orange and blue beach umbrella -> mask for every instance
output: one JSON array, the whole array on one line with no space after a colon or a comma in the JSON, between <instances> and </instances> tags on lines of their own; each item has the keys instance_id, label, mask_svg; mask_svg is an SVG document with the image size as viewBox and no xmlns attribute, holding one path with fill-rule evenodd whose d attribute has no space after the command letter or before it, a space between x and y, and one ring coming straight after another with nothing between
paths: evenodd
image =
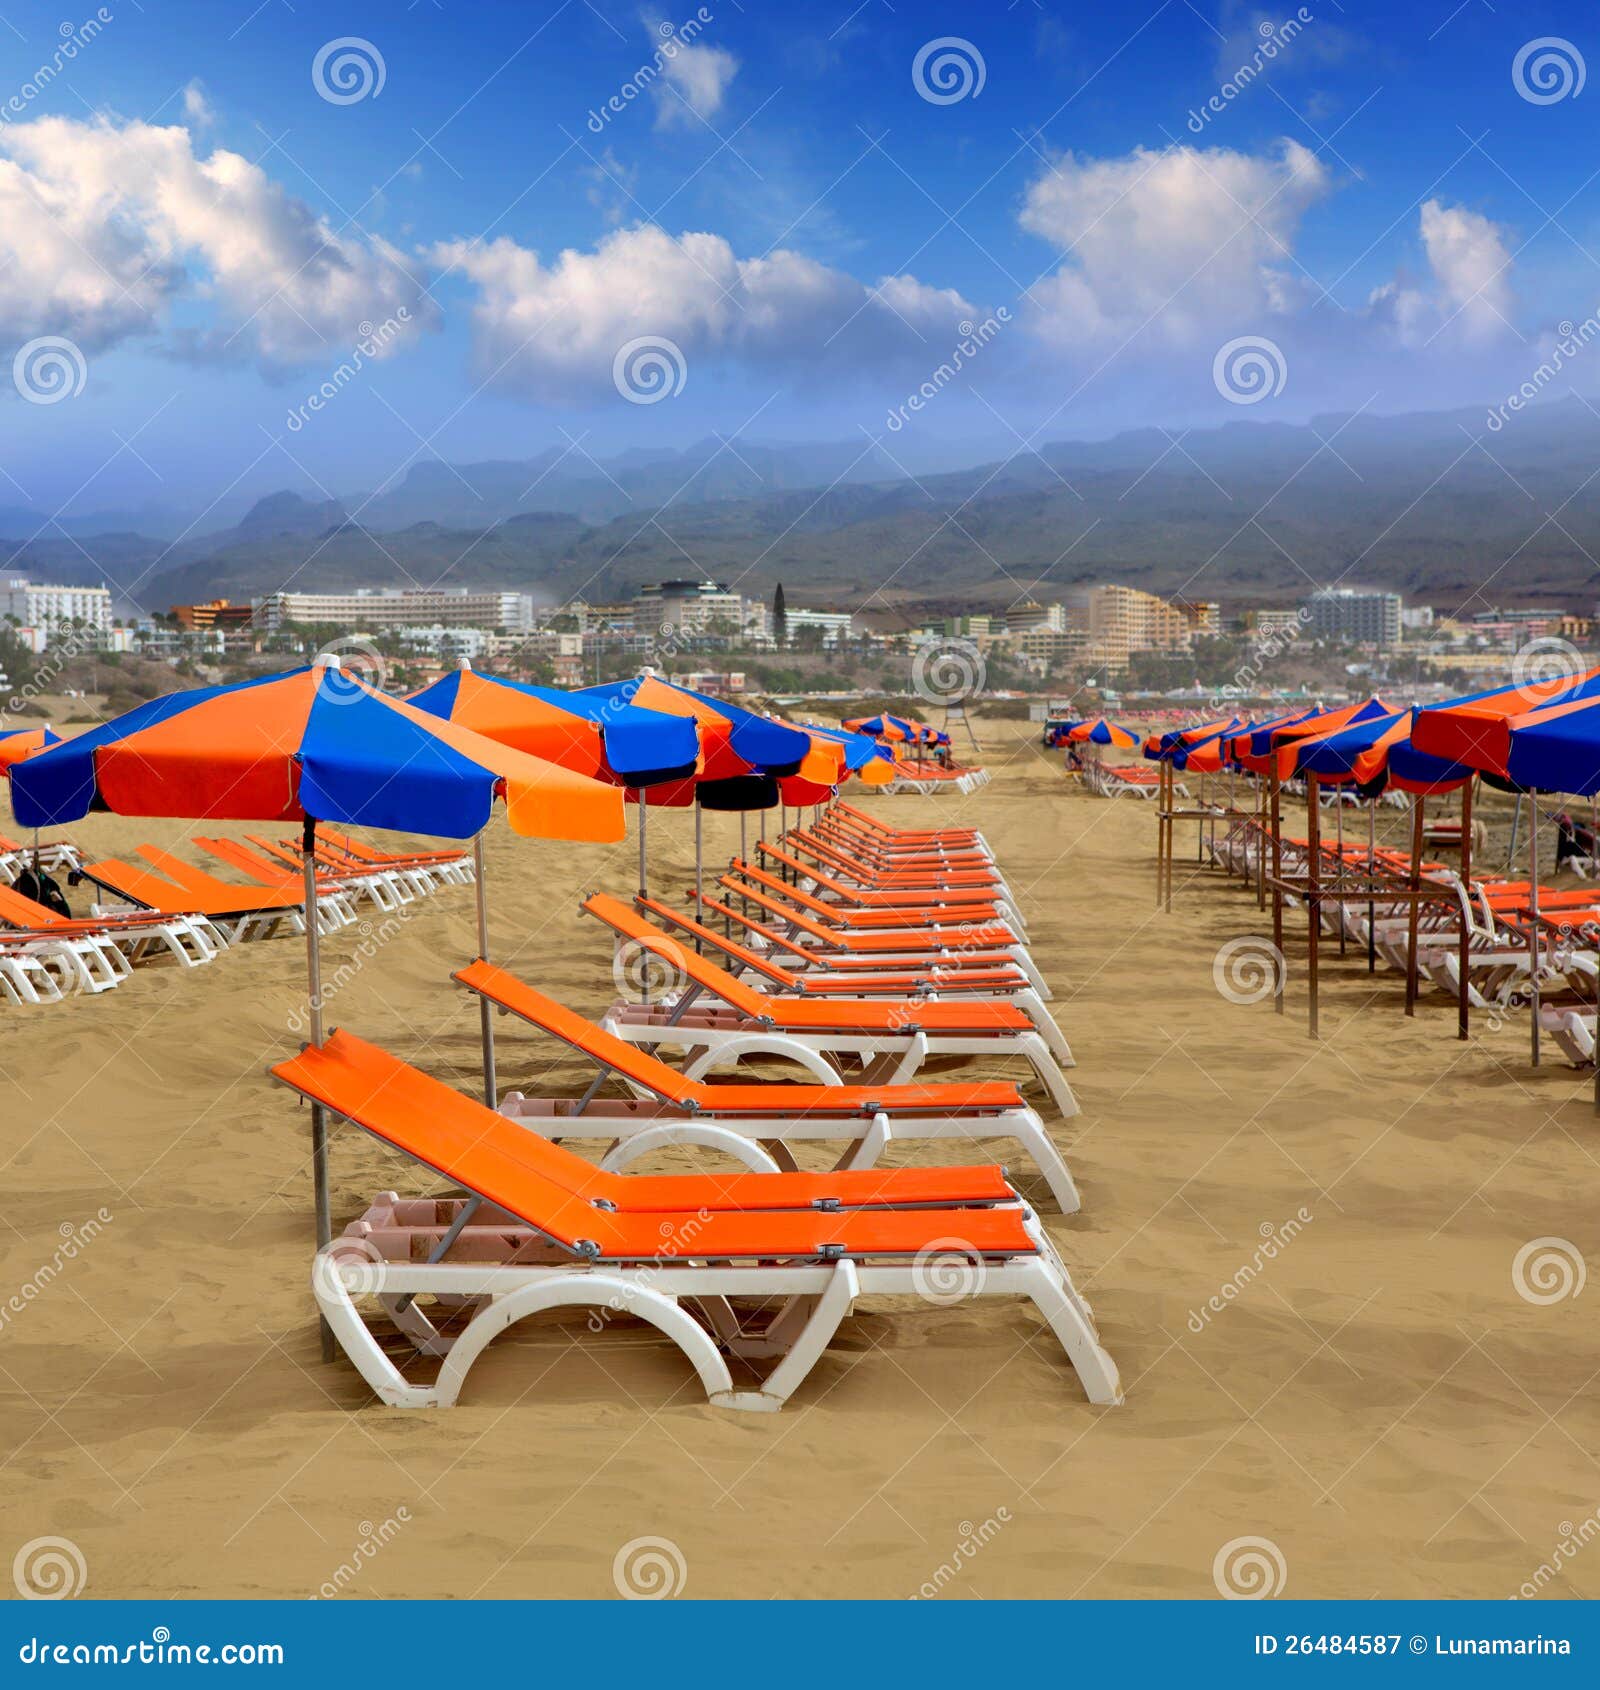
<instances>
[{"instance_id":1,"label":"orange and blue beach umbrella","mask_svg":"<svg viewBox=\"0 0 1600 1690\"><path fill-rule=\"evenodd\" d=\"M1600 667L1561 682L1530 680L1418 710L1412 738L1417 750L1517 783L1564 791L1580 790L1537 779L1524 780L1511 770L1513 739L1523 727L1539 717L1541 730L1550 713L1600 697ZM1542 774L1563 767L1564 759L1554 748L1571 734L1560 730L1554 734L1541 732L1535 743L1550 749L1542 753L1529 753Z\"/></svg>"},{"instance_id":2,"label":"orange and blue beach umbrella","mask_svg":"<svg viewBox=\"0 0 1600 1690\"><path fill-rule=\"evenodd\" d=\"M1472 769L1417 752L1411 738L1416 713L1409 710L1374 718L1299 742L1296 748L1295 774L1314 775L1325 784L1357 784L1363 795L1375 797L1387 787L1424 796L1450 792L1472 777Z\"/></svg>"},{"instance_id":3,"label":"orange and blue beach umbrella","mask_svg":"<svg viewBox=\"0 0 1600 1690\"><path fill-rule=\"evenodd\" d=\"M512 830L526 836L598 842L617 842L626 834L621 790L499 744L381 693L338 666L320 665L228 685L192 689L149 701L103 725L18 761L11 769L11 803L19 824L35 828L77 820L92 811L189 819L319 820L455 838L470 838L486 825L496 796L504 797Z\"/></svg>"},{"instance_id":4,"label":"orange and blue beach umbrella","mask_svg":"<svg viewBox=\"0 0 1600 1690\"><path fill-rule=\"evenodd\" d=\"M61 739L47 726L18 729L0 729L0 773L6 773L12 764L52 745L61 743Z\"/></svg>"},{"instance_id":5,"label":"orange and blue beach umbrella","mask_svg":"<svg viewBox=\"0 0 1600 1690\"><path fill-rule=\"evenodd\" d=\"M593 697L587 693L558 691L482 673L465 666L410 696L408 703L429 714L455 723L500 743L594 778L633 788L693 779L701 763L698 723L691 717Z\"/></svg>"},{"instance_id":6,"label":"orange and blue beach umbrella","mask_svg":"<svg viewBox=\"0 0 1600 1690\"><path fill-rule=\"evenodd\" d=\"M1067 732L1066 739L1071 742L1087 743L1124 749L1138 749L1142 743L1140 736L1131 730L1111 722L1102 716L1089 721L1081 722Z\"/></svg>"},{"instance_id":7,"label":"orange and blue beach umbrella","mask_svg":"<svg viewBox=\"0 0 1600 1690\"><path fill-rule=\"evenodd\" d=\"M696 777L649 792L649 806L699 803L709 809L763 808L777 802L776 780L798 774L825 784L837 765L837 756L819 750L809 733L755 714L729 701L711 698L653 676L644 676L578 690L569 696L614 709L629 706L690 720L697 728L701 753L700 772Z\"/></svg>"}]
</instances>

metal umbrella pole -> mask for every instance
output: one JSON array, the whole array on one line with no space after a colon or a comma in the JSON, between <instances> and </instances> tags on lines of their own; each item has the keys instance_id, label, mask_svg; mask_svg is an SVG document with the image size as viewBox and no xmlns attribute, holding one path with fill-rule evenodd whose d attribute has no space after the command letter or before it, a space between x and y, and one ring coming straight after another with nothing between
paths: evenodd
<instances>
[{"instance_id":1,"label":"metal umbrella pole","mask_svg":"<svg viewBox=\"0 0 1600 1690\"><path fill-rule=\"evenodd\" d=\"M495 1048L492 1009L487 995L479 994L484 1100L487 1108L496 1109L498 1105ZM476 901L478 956L483 962L489 962L488 919L485 880L485 858L484 833L481 829L473 841L473 855Z\"/></svg>"},{"instance_id":2,"label":"metal umbrella pole","mask_svg":"<svg viewBox=\"0 0 1600 1690\"><path fill-rule=\"evenodd\" d=\"M641 897L648 897L647 866L647 835L648 789L641 786L638 790L639 836L638 845L639 865L638 869L639 891Z\"/></svg>"},{"instance_id":3,"label":"metal umbrella pole","mask_svg":"<svg viewBox=\"0 0 1600 1690\"><path fill-rule=\"evenodd\" d=\"M694 807L695 883L695 915L697 921L701 919L703 908L703 845L702 822L703 814L697 787ZM696 954L703 954L703 943L697 934L695 941Z\"/></svg>"},{"instance_id":4,"label":"metal umbrella pole","mask_svg":"<svg viewBox=\"0 0 1600 1690\"><path fill-rule=\"evenodd\" d=\"M1528 793L1530 812L1529 830L1531 895L1530 900L1530 919L1531 1061L1536 1068L1540 1063L1540 986L1539 981L1540 949L1539 870L1537 794L1531 787Z\"/></svg>"},{"instance_id":5,"label":"metal umbrella pole","mask_svg":"<svg viewBox=\"0 0 1600 1690\"><path fill-rule=\"evenodd\" d=\"M303 826L302 853L305 928L307 952L308 1023L311 1047L319 1047L323 1044L318 901L316 878L316 820L306 815ZM332 1241L327 1116L323 1105L313 1100L311 1107L311 1129L316 1239L319 1252ZM325 1318L319 1317L322 1360L332 1362L335 1354L334 1336Z\"/></svg>"}]
</instances>

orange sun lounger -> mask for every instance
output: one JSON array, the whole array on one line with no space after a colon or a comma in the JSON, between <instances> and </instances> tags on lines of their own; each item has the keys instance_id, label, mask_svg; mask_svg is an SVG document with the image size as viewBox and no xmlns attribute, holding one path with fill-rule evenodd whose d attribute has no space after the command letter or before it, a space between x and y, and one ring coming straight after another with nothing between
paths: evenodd
<instances>
[{"instance_id":1,"label":"orange sun lounger","mask_svg":"<svg viewBox=\"0 0 1600 1690\"><path fill-rule=\"evenodd\" d=\"M522 1127L344 1031L272 1069L273 1076L468 1192L469 1197L404 1201L389 1192L318 1255L312 1288L337 1341L382 1400L397 1407L453 1404L471 1364L495 1335L527 1316L560 1307L608 1308L650 1322L684 1351L717 1407L777 1411L814 1366L861 1294L905 1294L965 1266L977 1294L1018 1294L1032 1299L1061 1341L1093 1402L1120 1401L1116 1366L1100 1345L1089 1310L1035 1219L1020 1203L972 1207L940 1202L904 1208L742 1208L727 1203L715 1177L680 1176L671 1187L689 1201L681 1208L628 1209L587 1189L565 1157ZM433 1385L412 1384L396 1367L355 1304L371 1296L419 1349L445 1357ZM440 1331L416 1301L425 1295L474 1312L458 1336ZM754 1389L735 1385L729 1356L774 1364ZM734 1307L744 1297L780 1303L764 1325ZM957 1170L953 1178L999 1189L984 1170Z\"/></svg>"},{"instance_id":2,"label":"orange sun lounger","mask_svg":"<svg viewBox=\"0 0 1600 1690\"><path fill-rule=\"evenodd\" d=\"M868 1070L875 1078L911 1079L930 1055L1012 1055L1028 1062L1065 1117L1078 1111L1061 1066L1073 1064L1071 1053L1055 1024L1040 1025L1012 1003L910 999L891 1002L800 1000L756 991L686 945L682 945L615 898L597 892L584 900L582 909L611 927L623 952L629 947L654 953L689 983L672 1004L616 1004L605 1021L609 1029L635 1042L666 1043L685 1049L689 1066L759 1054L798 1060L824 1080L840 1076L825 1058L843 1053L876 1060ZM695 1000L705 992L727 1007L706 1007Z\"/></svg>"},{"instance_id":3,"label":"orange sun lounger","mask_svg":"<svg viewBox=\"0 0 1600 1690\"><path fill-rule=\"evenodd\" d=\"M803 1143L847 1141L839 1168L871 1168L894 1139L957 1140L967 1146L980 1139L1014 1138L1041 1171L1061 1211L1076 1212L1081 1200L1066 1165L1038 1115L1011 1081L863 1084L713 1083L690 1075L527 985L505 970L479 959L452 978L495 1006L565 1044L597 1066L599 1074L582 1099L533 1099L514 1091L499 1099L502 1113L532 1122L553 1138L596 1138L609 1144L603 1165L619 1169L658 1147L689 1145L721 1151L754 1171L795 1167L793 1147ZM626 1100L597 1098L598 1088L612 1075L634 1094Z\"/></svg>"}]
</instances>

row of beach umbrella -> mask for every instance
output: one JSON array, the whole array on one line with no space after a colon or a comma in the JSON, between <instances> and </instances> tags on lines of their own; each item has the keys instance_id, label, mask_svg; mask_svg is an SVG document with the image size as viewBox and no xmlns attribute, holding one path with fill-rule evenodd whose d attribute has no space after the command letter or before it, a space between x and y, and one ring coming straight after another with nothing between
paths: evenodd
<instances>
[{"instance_id":1,"label":"row of beach umbrella","mask_svg":"<svg viewBox=\"0 0 1600 1690\"><path fill-rule=\"evenodd\" d=\"M482 836L498 799L513 833L536 839L617 844L626 835L625 804L638 805L642 886L645 878L645 824L650 806L695 806L698 860L701 808L740 811L821 803L852 773L871 782L893 765L872 738L765 717L650 676L567 693L460 669L406 700L391 698L326 658L311 667L159 697L67 741L35 728L7 759L13 814L24 829L68 824L99 810L130 816L300 824L303 836L310 1039L322 1042L321 979L314 856L319 822L474 841L480 953L490 957ZM318 1244L331 1237L325 1114L313 1108L312 1141ZM485 999L483 1034L485 1095L492 1105L496 1095L492 1029Z\"/></svg>"}]
</instances>

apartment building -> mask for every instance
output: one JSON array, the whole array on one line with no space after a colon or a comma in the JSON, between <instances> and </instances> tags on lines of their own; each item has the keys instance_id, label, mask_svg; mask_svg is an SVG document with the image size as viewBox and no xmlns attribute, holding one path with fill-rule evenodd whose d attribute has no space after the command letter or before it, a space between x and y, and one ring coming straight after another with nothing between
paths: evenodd
<instances>
[{"instance_id":1,"label":"apartment building","mask_svg":"<svg viewBox=\"0 0 1600 1690\"><path fill-rule=\"evenodd\" d=\"M1126 668L1132 653L1190 650L1193 636L1190 619L1179 606L1146 592L1115 583L1075 589L1067 594L1065 602L1066 632L1076 636L1079 652L1084 660L1113 670Z\"/></svg>"},{"instance_id":2,"label":"apartment building","mask_svg":"<svg viewBox=\"0 0 1600 1690\"><path fill-rule=\"evenodd\" d=\"M59 642L72 633L79 643L99 648L109 644L112 627L112 598L107 586L83 587L33 583L25 577L12 577L0 582L0 619L11 619L23 628L35 630L34 649L45 650L52 639Z\"/></svg>"},{"instance_id":3,"label":"apartment building","mask_svg":"<svg viewBox=\"0 0 1600 1690\"><path fill-rule=\"evenodd\" d=\"M1398 594L1354 588L1324 588L1311 595L1306 604L1309 620L1309 631L1314 637L1342 643L1360 643L1388 647L1400 644L1403 601Z\"/></svg>"},{"instance_id":4,"label":"apartment building","mask_svg":"<svg viewBox=\"0 0 1600 1690\"><path fill-rule=\"evenodd\" d=\"M289 623L374 631L432 625L514 632L531 631L535 624L533 600L531 594L463 587L433 587L425 588L361 588L341 593L277 592L252 599L252 618L257 629L271 634Z\"/></svg>"}]
</instances>

